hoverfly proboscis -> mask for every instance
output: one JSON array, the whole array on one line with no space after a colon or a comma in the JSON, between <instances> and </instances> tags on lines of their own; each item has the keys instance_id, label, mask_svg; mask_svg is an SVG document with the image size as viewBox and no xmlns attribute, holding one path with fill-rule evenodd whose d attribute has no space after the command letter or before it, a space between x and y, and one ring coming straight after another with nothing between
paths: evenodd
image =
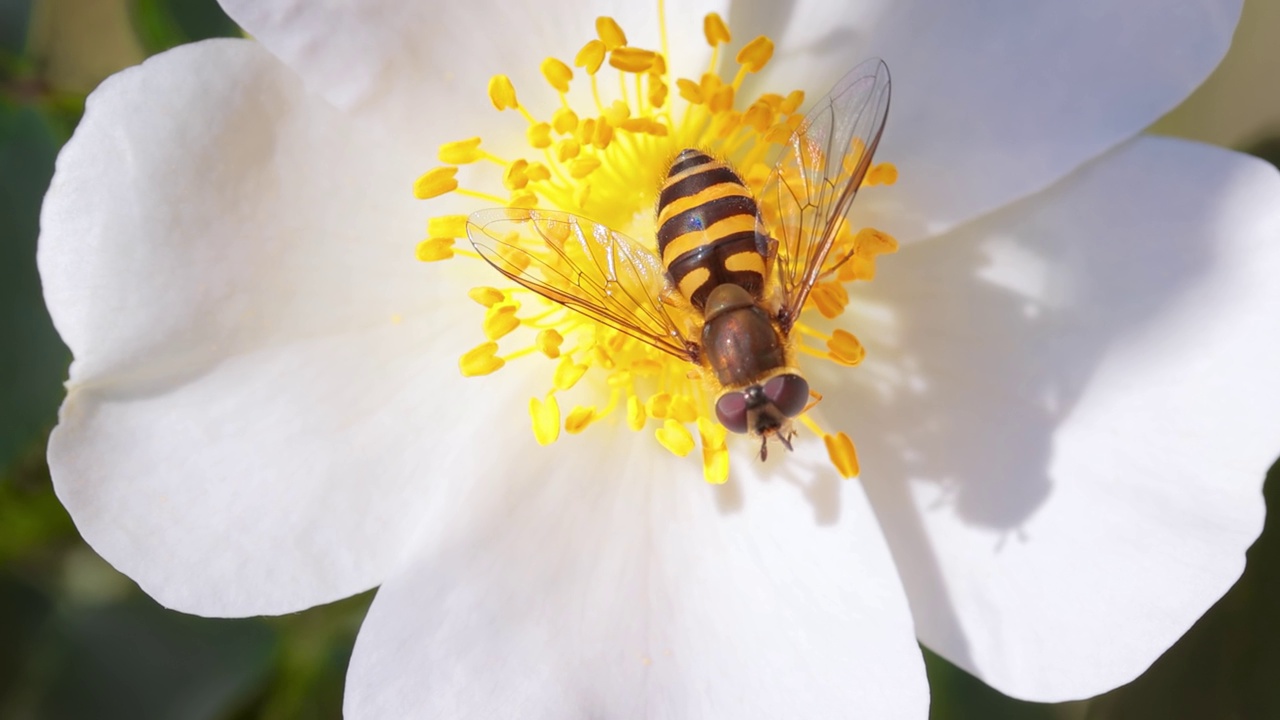
<instances>
[{"instance_id":1,"label":"hoverfly proboscis","mask_svg":"<svg viewBox=\"0 0 1280 720\"><path fill-rule=\"evenodd\" d=\"M771 436L790 450L794 419L809 406L810 389L796 364L791 334L813 287L851 257L855 249L828 261L854 197L869 169L887 117L890 95L889 69L881 59L871 59L857 66L804 115L758 195L754 195L730 165L697 148L683 149L669 165L657 205L656 252L621 233L586 218L563 211L498 208L475 212L468 218L468 236L480 255L502 274L526 288L700 368L717 384L716 417L729 431L761 437L761 459L765 459Z\"/></svg>"}]
</instances>

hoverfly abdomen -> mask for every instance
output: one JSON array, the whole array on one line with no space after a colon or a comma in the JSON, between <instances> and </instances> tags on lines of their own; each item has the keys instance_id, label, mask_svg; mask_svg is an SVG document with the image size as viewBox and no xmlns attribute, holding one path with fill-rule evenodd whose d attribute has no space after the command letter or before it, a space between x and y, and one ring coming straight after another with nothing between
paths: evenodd
<instances>
[{"instance_id":1,"label":"hoverfly abdomen","mask_svg":"<svg viewBox=\"0 0 1280 720\"><path fill-rule=\"evenodd\" d=\"M764 244L756 233L758 207L750 191L736 173L725 164L698 150L686 149L677 156L670 168L658 202L657 239L660 257L677 288L695 307L702 309L711 290L719 284L731 283L742 287L759 301L765 286Z\"/></svg>"}]
</instances>

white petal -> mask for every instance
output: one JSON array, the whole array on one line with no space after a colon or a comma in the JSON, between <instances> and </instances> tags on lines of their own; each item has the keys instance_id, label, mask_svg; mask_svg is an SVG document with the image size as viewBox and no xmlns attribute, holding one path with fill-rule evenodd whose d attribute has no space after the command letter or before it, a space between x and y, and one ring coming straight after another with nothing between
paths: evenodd
<instances>
[{"instance_id":1,"label":"white petal","mask_svg":"<svg viewBox=\"0 0 1280 720\"><path fill-rule=\"evenodd\" d=\"M457 378L456 356L469 336L454 325L479 321L475 314L445 325L436 310L438 296L462 297L463 288L412 258L421 220L394 150L360 134L325 102L305 94L295 76L253 42L217 41L179 48L108 80L90 99L84 120L62 154L43 210L39 262L49 309L75 360L60 424L50 441L50 463L58 493L93 547L165 605L212 616L286 612L353 593L380 582L417 530L440 467L451 467L440 445L484 417L479 412L456 424L442 410L466 395Z\"/></svg>"},{"instance_id":2,"label":"white petal","mask_svg":"<svg viewBox=\"0 0 1280 720\"><path fill-rule=\"evenodd\" d=\"M791 10L755 8L733 15L744 22L742 40L763 31L780 40L778 53L765 81L783 88L804 87L815 101L841 74L865 58L879 55L887 61L893 76L892 108L878 158L899 165L900 181L891 193L867 192L858 202L872 223L905 240L932 235L1045 188L1086 161L1143 130L1197 87L1226 53L1242 6L1240 0L1203 0L1180 3L1175 13L1161 0L1136 1L1030 2L1001 5L979 2L928 1L847 3L842 0L799 0Z\"/></svg>"},{"instance_id":3,"label":"white petal","mask_svg":"<svg viewBox=\"0 0 1280 720\"><path fill-rule=\"evenodd\" d=\"M476 479L475 497L457 523L412 566L380 589L357 642L348 676L345 716L355 719L404 717L649 718L924 718L927 714L927 690L908 612L882 538L859 484L841 481L823 464L788 464L784 474L760 481L750 456L735 457L735 479L719 489L702 483L696 459L673 460L647 438L597 426L542 450L525 441L506 450L521 469ZM600 446L609 431L623 435Z\"/></svg>"},{"instance_id":4,"label":"white petal","mask_svg":"<svg viewBox=\"0 0 1280 720\"><path fill-rule=\"evenodd\" d=\"M511 78L521 101L544 119L558 106L558 99L538 70L543 59L552 55L571 65L577 51L596 35L595 19L605 14L618 20L632 45L660 50L657 9L648 3L627 4L597 0L563 0L552 3L508 3L489 0L449 3L414 2L407 0L368 0L358 3L317 3L306 0L221 0L228 13L254 37L303 76L309 85L336 104L382 125L403 143L433 155L436 144L481 134L491 143L493 135L477 131L494 125L496 115L485 94L490 76L503 73ZM673 69L696 75L704 68L711 51L702 36L702 15L713 10L727 15L727 0L712 0L704 3L668 3L667 16ZM606 95L618 84L607 62L600 74ZM583 69L576 68L572 87L585 88L589 82ZM512 118L513 136L523 140L524 121Z\"/></svg>"},{"instance_id":5,"label":"white petal","mask_svg":"<svg viewBox=\"0 0 1280 720\"><path fill-rule=\"evenodd\" d=\"M1180 636L1237 578L1264 516L1260 485L1280 446L1278 365L1280 301L1280 181L1274 168L1253 158L1181 141L1143 136L1085 168L1053 189L945 237L886 258L861 311L869 360L853 377L865 385L827 404L860 443L863 476L908 588L920 636L926 644L1007 694L1046 702L1090 696L1133 679Z\"/></svg>"}]
</instances>

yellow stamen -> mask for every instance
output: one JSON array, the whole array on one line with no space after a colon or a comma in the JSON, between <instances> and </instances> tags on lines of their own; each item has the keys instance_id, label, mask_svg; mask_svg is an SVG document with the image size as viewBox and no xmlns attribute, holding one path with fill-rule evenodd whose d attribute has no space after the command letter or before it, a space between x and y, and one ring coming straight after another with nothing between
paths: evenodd
<instances>
[{"instance_id":1,"label":"yellow stamen","mask_svg":"<svg viewBox=\"0 0 1280 720\"><path fill-rule=\"evenodd\" d=\"M456 178L457 168L450 166L436 168L420 176L414 186L414 194L419 199L430 199L455 190L459 187Z\"/></svg>"},{"instance_id":2,"label":"yellow stamen","mask_svg":"<svg viewBox=\"0 0 1280 720\"><path fill-rule=\"evenodd\" d=\"M594 406L588 407L576 406L565 420L565 430L571 434L577 434L581 432L596 419L596 409Z\"/></svg>"},{"instance_id":3,"label":"yellow stamen","mask_svg":"<svg viewBox=\"0 0 1280 720\"><path fill-rule=\"evenodd\" d=\"M628 398L627 405L627 422L629 427L636 432L642 429L646 422L647 418L645 411L644 405L636 395L632 395Z\"/></svg>"},{"instance_id":4,"label":"yellow stamen","mask_svg":"<svg viewBox=\"0 0 1280 720\"><path fill-rule=\"evenodd\" d=\"M741 65L749 72L753 73L757 72L765 66L771 58L774 50L773 42L766 36L759 36L751 41L741 49L737 55L736 60Z\"/></svg>"},{"instance_id":5,"label":"yellow stamen","mask_svg":"<svg viewBox=\"0 0 1280 720\"><path fill-rule=\"evenodd\" d=\"M539 350L550 359L555 359L560 357L560 348L564 341L563 336L553 328L548 328L540 331L536 339L536 344Z\"/></svg>"},{"instance_id":6,"label":"yellow stamen","mask_svg":"<svg viewBox=\"0 0 1280 720\"><path fill-rule=\"evenodd\" d=\"M509 78L504 75L495 75L489 81L488 94L493 105L499 111L518 108L518 103L515 90Z\"/></svg>"},{"instance_id":7,"label":"yellow stamen","mask_svg":"<svg viewBox=\"0 0 1280 720\"><path fill-rule=\"evenodd\" d=\"M454 238L430 238L419 243L416 248L415 255L418 260L424 262L434 262L448 259L454 256Z\"/></svg>"},{"instance_id":8,"label":"yellow stamen","mask_svg":"<svg viewBox=\"0 0 1280 720\"><path fill-rule=\"evenodd\" d=\"M865 356L865 350L859 340L853 334L841 329L836 329L827 344L830 358L841 364L851 366L859 365Z\"/></svg>"},{"instance_id":9,"label":"yellow stamen","mask_svg":"<svg viewBox=\"0 0 1280 720\"><path fill-rule=\"evenodd\" d=\"M530 411L535 439L540 445L545 446L554 442L558 439L560 430L560 414L558 402L553 394L548 393L545 401L532 397L530 401Z\"/></svg>"},{"instance_id":10,"label":"yellow stamen","mask_svg":"<svg viewBox=\"0 0 1280 720\"><path fill-rule=\"evenodd\" d=\"M555 371L553 382L556 389L563 391L571 389L579 381L590 367L586 365L575 363L569 355L562 357Z\"/></svg>"},{"instance_id":11,"label":"yellow stamen","mask_svg":"<svg viewBox=\"0 0 1280 720\"><path fill-rule=\"evenodd\" d=\"M489 307L482 326L486 337L490 340L498 340L516 329L520 324L516 316L517 306L511 303L499 303Z\"/></svg>"},{"instance_id":12,"label":"yellow stamen","mask_svg":"<svg viewBox=\"0 0 1280 720\"><path fill-rule=\"evenodd\" d=\"M572 70L560 60L549 56L543 62L540 69L548 83L559 93L567 93L569 89L569 83L573 76Z\"/></svg>"},{"instance_id":13,"label":"yellow stamen","mask_svg":"<svg viewBox=\"0 0 1280 720\"><path fill-rule=\"evenodd\" d=\"M575 66L584 68L589 75L594 75L598 70L602 64L606 56L606 48L604 43L598 40L591 40L584 45L577 54L574 61Z\"/></svg>"},{"instance_id":14,"label":"yellow stamen","mask_svg":"<svg viewBox=\"0 0 1280 720\"><path fill-rule=\"evenodd\" d=\"M638 73L648 71L655 63L657 55L652 51L629 47L621 47L612 51L609 56L609 65L625 72Z\"/></svg>"},{"instance_id":15,"label":"yellow stamen","mask_svg":"<svg viewBox=\"0 0 1280 720\"><path fill-rule=\"evenodd\" d=\"M685 457L693 450L695 445L691 434L685 426L672 419L666 419L662 427L656 431L655 435L660 444L678 457Z\"/></svg>"},{"instance_id":16,"label":"yellow stamen","mask_svg":"<svg viewBox=\"0 0 1280 720\"><path fill-rule=\"evenodd\" d=\"M844 478L855 478L861 473L854 444L847 434L841 432L835 435L825 435L823 439L832 463Z\"/></svg>"},{"instance_id":17,"label":"yellow stamen","mask_svg":"<svg viewBox=\"0 0 1280 720\"><path fill-rule=\"evenodd\" d=\"M596 24L597 33L606 50L612 51L627 44L627 39L621 28L614 19L606 16L597 17Z\"/></svg>"},{"instance_id":18,"label":"yellow stamen","mask_svg":"<svg viewBox=\"0 0 1280 720\"><path fill-rule=\"evenodd\" d=\"M489 308L505 299L505 294L500 290L490 287L474 287L468 293L469 297L476 302L487 308Z\"/></svg>"},{"instance_id":19,"label":"yellow stamen","mask_svg":"<svg viewBox=\"0 0 1280 720\"><path fill-rule=\"evenodd\" d=\"M707 42L710 46L715 47L721 44L728 44L731 40L731 35L721 16L717 13L712 12L705 16L704 21L704 32Z\"/></svg>"},{"instance_id":20,"label":"yellow stamen","mask_svg":"<svg viewBox=\"0 0 1280 720\"><path fill-rule=\"evenodd\" d=\"M697 421L703 452L704 481L713 484L722 484L727 481L729 473L729 457L726 442L727 431L723 426L710 420L704 416L700 416Z\"/></svg>"},{"instance_id":21,"label":"yellow stamen","mask_svg":"<svg viewBox=\"0 0 1280 720\"><path fill-rule=\"evenodd\" d=\"M484 154L478 149L482 138L474 137L465 140L446 143L439 147L438 157L441 162L456 165L472 163L481 158Z\"/></svg>"},{"instance_id":22,"label":"yellow stamen","mask_svg":"<svg viewBox=\"0 0 1280 720\"><path fill-rule=\"evenodd\" d=\"M506 363L496 356L498 345L494 342L486 342L464 354L460 361L460 368L464 376L471 377L487 375L501 368Z\"/></svg>"},{"instance_id":23,"label":"yellow stamen","mask_svg":"<svg viewBox=\"0 0 1280 720\"><path fill-rule=\"evenodd\" d=\"M467 216L463 215L447 215L430 218L427 227L427 234L432 237L443 238L461 238L466 237Z\"/></svg>"}]
</instances>

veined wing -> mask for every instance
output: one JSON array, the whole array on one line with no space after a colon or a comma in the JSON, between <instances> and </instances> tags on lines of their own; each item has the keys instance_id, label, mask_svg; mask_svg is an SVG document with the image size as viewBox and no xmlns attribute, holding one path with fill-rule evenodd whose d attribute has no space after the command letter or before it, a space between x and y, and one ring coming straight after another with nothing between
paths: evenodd
<instances>
[{"instance_id":1,"label":"veined wing","mask_svg":"<svg viewBox=\"0 0 1280 720\"><path fill-rule=\"evenodd\" d=\"M804 121L786 143L779 161L763 187L760 197L761 215L757 230L776 239L775 273L783 294L779 321L784 331L789 331L802 310L811 288L823 274L837 267L852 255L852 240L845 216L870 166L887 117L890 97L890 79L887 65L878 58L861 63L836 84L831 93L808 111ZM849 238L850 248L828 262L834 243L843 234Z\"/></svg>"},{"instance_id":2,"label":"veined wing","mask_svg":"<svg viewBox=\"0 0 1280 720\"><path fill-rule=\"evenodd\" d=\"M475 212L468 219L468 236L480 255L502 274L530 290L680 358L696 363L698 355L698 345L685 336L678 321L682 314L666 302L677 295L670 285L659 257L627 236L580 216L558 211L497 208Z\"/></svg>"}]
</instances>

